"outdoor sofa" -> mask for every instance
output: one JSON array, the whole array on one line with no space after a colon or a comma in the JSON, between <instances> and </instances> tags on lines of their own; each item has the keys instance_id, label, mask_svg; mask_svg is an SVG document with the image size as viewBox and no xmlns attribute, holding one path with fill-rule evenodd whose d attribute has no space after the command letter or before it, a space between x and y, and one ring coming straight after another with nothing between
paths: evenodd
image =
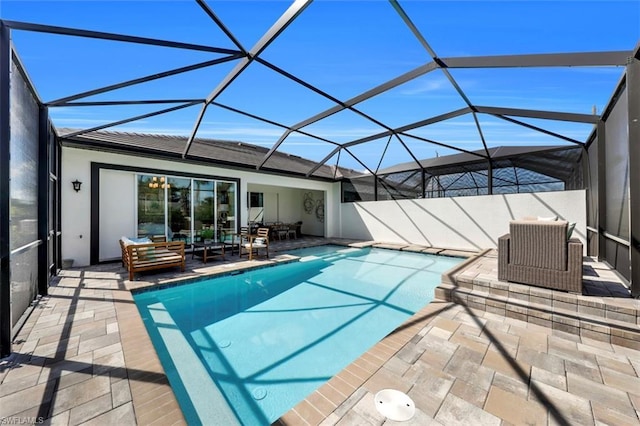
<instances>
[{"instance_id":1,"label":"outdoor sofa","mask_svg":"<svg viewBox=\"0 0 640 426\"><path fill-rule=\"evenodd\" d=\"M583 247L581 242L577 239L568 239L569 223L566 221L516 220L510 222L509 227L510 233L499 238L498 251L498 280L527 284L547 288L582 294L582 263Z\"/></svg>"},{"instance_id":2,"label":"outdoor sofa","mask_svg":"<svg viewBox=\"0 0 640 426\"><path fill-rule=\"evenodd\" d=\"M134 240L124 237L119 240L122 253L122 263L129 274L129 281L133 280L135 272L145 271L173 267L180 267L184 273L185 267L185 243L182 241L167 241L151 242L151 240L143 239Z\"/></svg>"}]
</instances>

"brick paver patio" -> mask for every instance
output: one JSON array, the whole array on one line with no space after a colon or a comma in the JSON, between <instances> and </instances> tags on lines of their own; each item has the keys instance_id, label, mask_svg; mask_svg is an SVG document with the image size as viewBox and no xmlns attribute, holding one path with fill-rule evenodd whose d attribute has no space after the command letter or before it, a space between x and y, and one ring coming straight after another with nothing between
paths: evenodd
<instances>
[{"instance_id":1,"label":"brick paver patio","mask_svg":"<svg viewBox=\"0 0 640 426\"><path fill-rule=\"evenodd\" d=\"M374 407L374 396L380 389L391 388L405 392L415 401L417 412L406 425L551 424L591 425L600 424L640 424L640 351L454 303L435 300L280 419L280 424L295 425L303 424L378 425L386 422ZM0 365L0 420L24 423L45 419L48 424L119 424L184 424L184 419L132 299L130 288L166 282L171 279L208 274L277 260L288 261L288 256L273 256L272 260L247 262L228 255L227 261L216 261L203 265L199 260L190 261L184 274L174 271L144 274L139 280L129 283L119 263L65 271L26 322L16 339L13 355ZM293 241L288 246L317 244L328 241ZM393 247L417 251L419 246Z\"/></svg>"}]
</instances>

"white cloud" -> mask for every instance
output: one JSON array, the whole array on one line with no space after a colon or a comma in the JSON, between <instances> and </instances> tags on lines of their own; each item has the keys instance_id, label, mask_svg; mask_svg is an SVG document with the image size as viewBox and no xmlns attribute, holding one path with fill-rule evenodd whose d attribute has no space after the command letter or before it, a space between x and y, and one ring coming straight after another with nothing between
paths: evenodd
<instances>
[{"instance_id":1,"label":"white cloud","mask_svg":"<svg viewBox=\"0 0 640 426\"><path fill-rule=\"evenodd\" d=\"M62 127L82 127L100 125L107 124L113 121L111 120L100 119L80 118L60 118L52 117L53 122L58 126L62 125Z\"/></svg>"},{"instance_id":2,"label":"white cloud","mask_svg":"<svg viewBox=\"0 0 640 426\"><path fill-rule=\"evenodd\" d=\"M438 91L446 87L451 87L451 84L444 78L435 79L420 81L416 82L401 90L399 93L403 95L407 95L411 96L416 95Z\"/></svg>"}]
</instances>

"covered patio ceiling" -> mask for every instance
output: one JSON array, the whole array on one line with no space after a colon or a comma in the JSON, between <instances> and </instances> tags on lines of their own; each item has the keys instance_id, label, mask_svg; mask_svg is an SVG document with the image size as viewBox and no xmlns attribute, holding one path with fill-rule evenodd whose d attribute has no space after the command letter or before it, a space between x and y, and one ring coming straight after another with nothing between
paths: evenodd
<instances>
[{"instance_id":1,"label":"covered patio ceiling","mask_svg":"<svg viewBox=\"0 0 640 426\"><path fill-rule=\"evenodd\" d=\"M68 13L56 2L9 2L3 13L3 26L11 31L14 47L56 126L77 128L63 136L69 138L105 129L143 133L166 133L187 135L181 157L189 159L195 138L227 139L265 146L269 149L255 169L266 168L276 151L298 155L316 162L305 174L312 177L323 164L373 173L400 163L415 162L445 154L464 153L488 161L493 148L504 145L584 145L623 75L629 57L640 58L640 5L636 2L533 2L535 7L549 8L531 24L530 2L310 2L221 2L197 0L191 2L142 2L134 9L131 2L108 2L103 5L105 18L96 20L95 5L83 15L84 2L72 2L75 13ZM111 26L127 33L102 31Z\"/></svg>"}]
</instances>

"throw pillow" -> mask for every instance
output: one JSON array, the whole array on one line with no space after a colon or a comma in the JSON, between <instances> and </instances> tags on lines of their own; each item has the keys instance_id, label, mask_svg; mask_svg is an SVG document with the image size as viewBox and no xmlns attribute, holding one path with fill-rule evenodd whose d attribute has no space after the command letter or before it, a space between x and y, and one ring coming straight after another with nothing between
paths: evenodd
<instances>
[{"instance_id":1,"label":"throw pillow","mask_svg":"<svg viewBox=\"0 0 640 426\"><path fill-rule=\"evenodd\" d=\"M138 249L138 260L151 260L155 259L155 247L144 247ZM132 244L137 245L148 244L152 243L152 240L146 237L142 237L138 238L129 238Z\"/></svg>"},{"instance_id":2,"label":"throw pillow","mask_svg":"<svg viewBox=\"0 0 640 426\"><path fill-rule=\"evenodd\" d=\"M574 222L570 222L569 224L568 222L567 233L567 240L569 240L570 239L576 225L576 223Z\"/></svg>"},{"instance_id":3,"label":"throw pillow","mask_svg":"<svg viewBox=\"0 0 640 426\"><path fill-rule=\"evenodd\" d=\"M146 237L142 237L138 238L129 238L129 240L133 242L135 244L144 244L151 243L152 241L150 238Z\"/></svg>"}]
</instances>

